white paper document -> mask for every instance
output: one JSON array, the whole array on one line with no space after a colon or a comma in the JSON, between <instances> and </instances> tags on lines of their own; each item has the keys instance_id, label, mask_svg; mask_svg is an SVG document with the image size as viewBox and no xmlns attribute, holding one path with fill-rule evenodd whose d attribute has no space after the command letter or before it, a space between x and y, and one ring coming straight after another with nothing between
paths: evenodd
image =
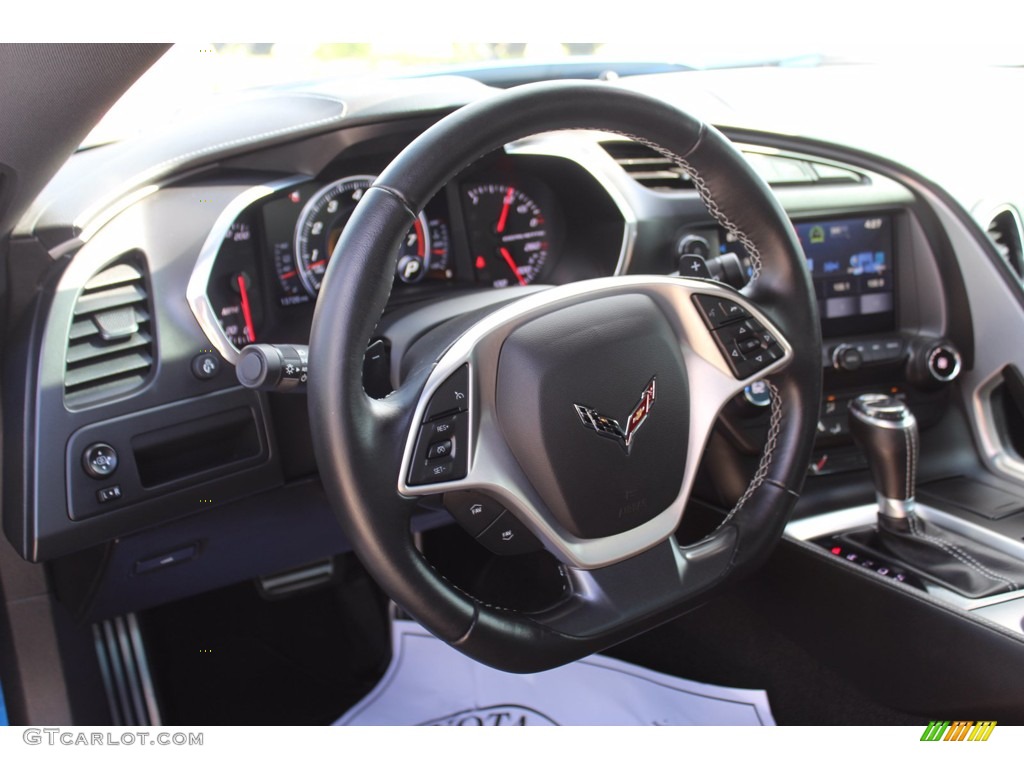
<instances>
[{"instance_id":1,"label":"white paper document","mask_svg":"<svg viewBox=\"0 0 1024 768\"><path fill-rule=\"evenodd\" d=\"M335 723L344 725L775 725L765 691L714 686L665 675L598 654L547 672L524 675L504 673L470 660L410 621L394 621L393 626L393 660L377 687Z\"/></svg>"}]
</instances>

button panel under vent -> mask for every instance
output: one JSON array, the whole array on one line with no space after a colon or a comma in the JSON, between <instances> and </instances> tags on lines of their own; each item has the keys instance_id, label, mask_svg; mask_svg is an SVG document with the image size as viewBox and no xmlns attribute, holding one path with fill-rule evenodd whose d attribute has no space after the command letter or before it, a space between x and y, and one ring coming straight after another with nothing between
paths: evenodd
<instances>
[{"instance_id":1,"label":"button panel under vent","mask_svg":"<svg viewBox=\"0 0 1024 768\"><path fill-rule=\"evenodd\" d=\"M65 360L64 395L66 405L70 408L81 407L135 390L144 384L153 365L153 332L144 261L141 254L133 253L124 256L92 277L83 288L75 304Z\"/></svg>"}]
</instances>

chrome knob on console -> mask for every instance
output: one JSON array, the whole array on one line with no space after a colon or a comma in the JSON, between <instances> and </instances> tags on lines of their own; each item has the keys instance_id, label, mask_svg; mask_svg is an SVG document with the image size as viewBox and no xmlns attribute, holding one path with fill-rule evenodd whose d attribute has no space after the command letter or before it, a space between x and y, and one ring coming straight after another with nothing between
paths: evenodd
<instances>
[{"instance_id":1,"label":"chrome knob on console","mask_svg":"<svg viewBox=\"0 0 1024 768\"><path fill-rule=\"evenodd\" d=\"M920 388L935 388L955 380L961 372L962 359L956 347L947 340L923 337L915 340L911 346L908 362L908 378Z\"/></svg>"},{"instance_id":2,"label":"chrome knob on console","mask_svg":"<svg viewBox=\"0 0 1024 768\"><path fill-rule=\"evenodd\" d=\"M879 514L888 518L904 519L913 513L917 463L919 452L918 426L914 415L902 401L884 394L866 394L852 400L849 409L849 427L854 440L864 451L875 487L879 505Z\"/></svg>"},{"instance_id":3,"label":"chrome knob on console","mask_svg":"<svg viewBox=\"0 0 1024 768\"><path fill-rule=\"evenodd\" d=\"M849 344L840 344L833 350L832 357L833 367L839 370L853 371L859 369L864 361L863 353L856 347Z\"/></svg>"}]
</instances>

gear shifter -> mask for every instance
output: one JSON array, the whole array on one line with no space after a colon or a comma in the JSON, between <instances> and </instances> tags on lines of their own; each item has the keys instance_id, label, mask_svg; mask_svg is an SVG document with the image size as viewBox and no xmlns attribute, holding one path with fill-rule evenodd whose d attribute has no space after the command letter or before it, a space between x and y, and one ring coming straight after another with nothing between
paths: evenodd
<instances>
[{"instance_id":1,"label":"gear shifter","mask_svg":"<svg viewBox=\"0 0 1024 768\"><path fill-rule=\"evenodd\" d=\"M898 528L907 528L909 517L913 514L918 456L918 431L916 419L904 402L880 393L859 396L850 403L849 414L850 431L855 441L864 451L875 487L879 508L879 515Z\"/></svg>"},{"instance_id":2,"label":"gear shifter","mask_svg":"<svg viewBox=\"0 0 1024 768\"><path fill-rule=\"evenodd\" d=\"M875 487L879 507L877 535L869 534L860 543L961 594L975 598L1016 590L1024 583L1024 563L986 545L925 520L916 514L914 500L919 452L917 420L905 403L883 394L867 394L852 400L849 409L849 427L854 440L864 451ZM860 539L863 535L851 534L850 539Z\"/></svg>"}]
</instances>

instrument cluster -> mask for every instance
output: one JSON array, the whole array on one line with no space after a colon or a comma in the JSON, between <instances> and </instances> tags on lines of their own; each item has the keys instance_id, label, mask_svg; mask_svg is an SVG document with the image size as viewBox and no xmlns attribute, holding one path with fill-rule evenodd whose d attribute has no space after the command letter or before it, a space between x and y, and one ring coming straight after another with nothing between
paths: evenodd
<instances>
[{"instance_id":1,"label":"instrument cluster","mask_svg":"<svg viewBox=\"0 0 1024 768\"><path fill-rule=\"evenodd\" d=\"M226 337L236 349L258 341L300 341L308 328L310 314L331 258L345 258L335 250L347 222L376 177L366 174L349 174L331 180L302 182L265 196L242 211L230 225L212 263L205 293ZM498 172L490 178L475 176L452 180L419 214L400 246L394 280L393 301L411 300L454 288L523 286L549 278L558 260L565 229L557 196L547 184L533 176Z\"/></svg>"}]
</instances>

